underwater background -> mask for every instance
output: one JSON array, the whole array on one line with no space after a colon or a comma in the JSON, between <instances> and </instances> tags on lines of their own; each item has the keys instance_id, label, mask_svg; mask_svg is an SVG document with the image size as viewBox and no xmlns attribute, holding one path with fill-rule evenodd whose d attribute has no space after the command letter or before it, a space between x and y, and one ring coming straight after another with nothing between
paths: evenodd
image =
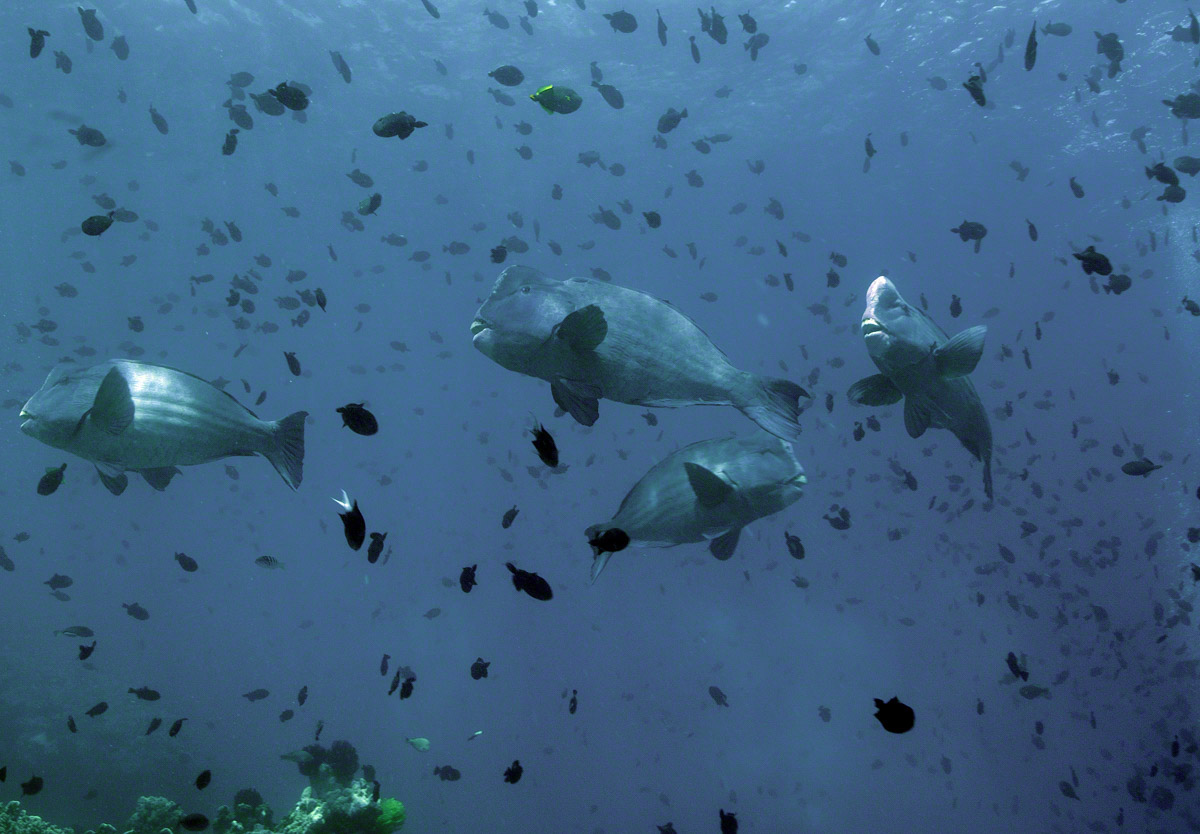
<instances>
[{"instance_id":1,"label":"underwater background","mask_svg":"<svg viewBox=\"0 0 1200 834\"><path fill-rule=\"evenodd\" d=\"M161 795L207 817L251 786L282 816L309 782L283 753L343 738L407 810L405 830L583 832L719 831L722 808L747 832L1196 830L1194 546L1197 344L1196 197L1169 203L1145 169L1195 152L1167 101L1193 91L1199 54L1184 2L783 2L719 8L730 34L719 45L690 4L630 4L637 30L615 31L608 2L500 0L505 29L477 3L307 0L131 0L96 3L104 39L89 38L75 3L11 0L0 5L0 98L3 406L0 607L0 799L79 830L126 819L140 795ZM795 451L809 478L801 501L746 528L734 558L720 563L700 544L619 552L593 585L585 527L606 520L650 466L687 443L755 429L731 408L649 409L605 401L592 429L556 413L547 383L506 371L471 347L470 323L501 269L516 262L557 277L592 276L670 300L745 370L796 380L813 395ZM91 464L22 435L17 414L54 365L137 357L214 380L266 420L308 410L304 483L293 493L261 458L190 466L161 493L135 477L119 498L104 490ZM858 331L867 285L884 274L950 334L983 323L989 334L974 379L995 434L995 503L984 501L980 465L944 430L909 439L900 406L854 407L845 390L875 370ZM346 490L387 545L378 563L347 547L332 499ZM233 73L256 95L289 80L310 90L306 121L259 112ZM1133 281L1124 293L1105 292L1073 255L1091 244ZM573 87L584 100L576 113L546 113L528 97L546 83ZM403 141L373 135L374 120L402 109L428 124ZM897 697L916 712L911 732L886 733L872 703ZM543 603L513 589L506 561L546 577L555 597ZM381 424L374 437L351 433L334 409L363 401ZM555 435L563 467L550 471L529 444L537 422ZM381 655L416 674L412 697L389 696ZM1033 23L1070 22L1066 36L1040 31L1035 68L1025 71L1022 53ZM85 218L118 209L134 213L96 237L79 232ZM1125 57L1112 75L1095 33L1119 35ZM987 227L978 251L949 231L967 220ZM223 154L235 103L254 121ZM740 12L770 36L752 61ZM520 67L525 81L509 89L487 75L502 64ZM66 461L62 487L39 496L39 477ZM625 99L618 110L592 84L594 67ZM44 53L31 60L27 27L49 32ZM668 107L688 113L668 135L655 130ZM1137 478L1120 467L1144 457L1163 467ZM1030 696L1004 661L1012 651L1029 674ZM105 133L100 148L76 141L81 123ZM962 85L984 68L984 107ZM464 595L457 576L475 563L479 585ZM233 276L259 290L229 304ZM57 573L73 580L56 598L44 584ZM320 286L327 309L294 300ZM514 758L525 768L518 785L501 778ZM374 215L355 211L375 191L383 198ZM790 555L785 532L803 540L804 559ZM152 703L126 692L144 685L162 694ZM20 796L31 774L45 779L37 795ZM491 663L487 679L469 674L477 656ZM54 633L80 624L94 639ZM849 530L828 522L849 509Z\"/></svg>"}]
</instances>

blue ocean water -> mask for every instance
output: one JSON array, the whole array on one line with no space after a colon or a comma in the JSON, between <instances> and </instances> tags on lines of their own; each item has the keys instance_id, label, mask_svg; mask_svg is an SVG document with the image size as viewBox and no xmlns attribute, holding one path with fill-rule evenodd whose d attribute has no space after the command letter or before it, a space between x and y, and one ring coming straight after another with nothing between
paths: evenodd
<instances>
[{"instance_id":1,"label":"blue ocean water","mask_svg":"<svg viewBox=\"0 0 1200 834\"><path fill-rule=\"evenodd\" d=\"M140 795L162 795L210 817L241 788L255 787L282 818L308 782L283 755L321 738L349 740L408 811L406 830L580 832L719 831L718 809L736 812L741 832L1179 831L1196 829L1192 546L1197 322L1181 301L1198 293L1195 196L1169 204L1144 169L1191 153L1186 127L1162 102L1193 91L1200 46L1171 33L1190 24L1184 3L771 3L748 9L769 39L752 62L737 7L722 7L729 42L718 45L691 4L659 4L668 44L657 40L655 7L631 4L637 31L617 33L604 17L616 4L501 0L502 30L474 3L373 2L261 2L138 0L97 3L104 40L90 40L74 4L13 0L2 5L3 284L4 507L0 538L13 570L0 573L0 800L16 799L31 774L45 782L22 806L60 825L122 824ZM506 371L472 347L469 326L501 269L515 262L560 278L589 275L666 299L697 322L739 369L796 380L813 394L795 450L809 478L801 501L746 528L732 560L716 562L702 544L618 552L593 585L584 528L608 518L649 467L683 445L755 428L732 408L649 409L602 400L593 428L556 413L547 383ZM54 366L134 357L212 379L266 420L308 410L304 483L293 493L264 459L240 457L187 469L160 493L135 476L123 496L110 496L88 462L22 435L17 414ZM974 379L995 434L995 503L984 501L980 465L944 430L909 438L901 406L853 407L845 390L875 370L858 331L867 286L881 273L950 333L983 323L989 334ZM333 502L346 489L387 544L379 563L347 547ZM231 76L249 72L248 94L292 81L311 90L305 121L259 112ZM1133 286L1119 296L1102 291L1072 256L1093 244ZM528 97L544 84L569 85L584 98L577 113L548 115ZM892 735L875 720L873 700L896 696L916 711L913 730ZM404 141L374 136L374 120L401 109L428 123ZM550 580L555 598L540 603L512 588L507 560ZM372 438L345 430L335 407L364 401L381 422ZM529 444L535 421L555 435L564 471L547 470ZM382 654L416 673L412 698L388 697ZM1041 32L1033 71L1021 59L1034 20L1072 24L1066 37ZM137 214L91 238L79 223L115 208ZM254 123L224 155L230 110L243 103ZM1095 33L1118 33L1125 55L1112 78ZM96 653L79 662L76 639L54 632L76 624L95 630ZM1012 651L1043 693L1024 698L1004 659ZM978 252L949 231L967 219L987 227ZM51 496L37 495L38 478L66 461L64 484ZM625 97L616 110L592 87L593 67ZM688 114L656 147L658 119L671 107ZM487 75L507 63L526 79L509 89ZM1143 456L1163 466L1141 479L1120 469ZM100 128L107 144L83 147L69 130ZM962 87L984 68L985 108ZM475 563L480 585L463 595L457 575ZM290 301L320 286L328 309ZM55 573L74 580L56 599L43 584ZM27 26L51 33L32 61ZM526 769L516 786L501 777L514 758ZM354 210L375 191L383 200L374 216ZM851 511L849 530L833 529L834 506ZM805 559L790 556L784 532L801 537ZM469 675L476 656L492 663L486 680ZM144 685L162 693L153 703L126 692ZM462 771L456 783L432 775L443 764ZM593 217L607 208L621 220L615 231ZM346 176L357 168L375 180L365 189ZM503 267L488 255L508 240Z\"/></svg>"}]
</instances>

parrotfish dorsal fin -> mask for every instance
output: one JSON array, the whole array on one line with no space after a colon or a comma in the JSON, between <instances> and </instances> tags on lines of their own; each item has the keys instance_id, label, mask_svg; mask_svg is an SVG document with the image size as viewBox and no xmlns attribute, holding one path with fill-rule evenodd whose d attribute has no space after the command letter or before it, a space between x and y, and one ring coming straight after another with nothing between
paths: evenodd
<instances>
[{"instance_id":1,"label":"parrotfish dorsal fin","mask_svg":"<svg viewBox=\"0 0 1200 834\"><path fill-rule=\"evenodd\" d=\"M692 489L701 505L709 508L717 506L726 500L734 492L734 488L719 476L707 468L691 462L684 462L684 467Z\"/></svg>"},{"instance_id":2,"label":"parrotfish dorsal fin","mask_svg":"<svg viewBox=\"0 0 1200 834\"><path fill-rule=\"evenodd\" d=\"M133 423L135 409L129 385L117 367L113 367L105 376L98 390L90 412L91 421L99 428L111 434L121 434Z\"/></svg>"}]
</instances>

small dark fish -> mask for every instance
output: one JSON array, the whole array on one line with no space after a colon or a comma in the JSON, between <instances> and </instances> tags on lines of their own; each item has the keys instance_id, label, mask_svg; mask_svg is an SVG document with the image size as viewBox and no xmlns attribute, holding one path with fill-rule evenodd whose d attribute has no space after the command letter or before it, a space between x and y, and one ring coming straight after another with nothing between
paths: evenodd
<instances>
[{"instance_id":1,"label":"small dark fish","mask_svg":"<svg viewBox=\"0 0 1200 834\"><path fill-rule=\"evenodd\" d=\"M50 32L43 30L39 30L29 27L28 32L30 39L30 57L36 59L40 54L44 48L46 37L50 36Z\"/></svg>"},{"instance_id":2,"label":"small dark fish","mask_svg":"<svg viewBox=\"0 0 1200 834\"><path fill-rule=\"evenodd\" d=\"M729 707L727 697L720 688L714 685L708 688L708 692L715 703L719 706Z\"/></svg>"},{"instance_id":3,"label":"small dark fish","mask_svg":"<svg viewBox=\"0 0 1200 834\"><path fill-rule=\"evenodd\" d=\"M400 670L397 670L392 680L387 694L390 696L399 688L401 680L401 674Z\"/></svg>"},{"instance_id":4,"label":"small dark fish","mask_svg":"<svg viewBox=\"0 0 1200 834\"><path fill-rule=\"evenodd\" d=\"M532 444L542 462L552 468L559 466L559 454L555 441L548 431L539 423L537 428L530 430L534 438Z\"/></svg>"},{"instance_id":5,"label":"small dark fish","mask_svg":"<svg viewBox=\"0 0 1200 834\"><path fill-rule=\"evenodd\" d=\"M209 820L204 814L198 813L193 813L184 817L179 821L178 825L188 831L197 832L203 831L209 827Z\"/></svg>"},{"instance_id":6,"label":"small dark fish","mask_svg":"<svg viewBox=\"0 0 1200 834\"><path fill-rule=\"evenodd\" d=\"M359 550L365 541L366 535L366 526L364 517L359 508L356 500L351 500L343 488L341 499L332 499L343 508L344 512L338 512L343 524L345 537L348 544L353 550Z\"/></svg>"},{"instance_id":7,"label":"small dark fish","mask_svg":"<svg viewBox=\"0 0 1200 834\"><path fill-rule=\"evenodd\" d=\"M415 678L413 677L406 677L403 682L400 689L399 698L402 700L409 698L413 693Z\"/></svg>"},{"instance_id":8,"label":"small dark fish","mask_svg":"<svg viewBox=\"0 0 1200 834\"><path fill-rule=\"evenodd\" d=\"M37 488L37 494L47 496L53 494L61 485L67 464L65 463L58 467L47 468L45 473L39 481Z\"/></svg>"},{"instance_id":9,"label":"small dark fish","mask_svg":"<svg viewBox=\"0 0 1200 834\"><path fill-rule=\"evenodd\" d=\"M506 783L515 784L519 781L523 773L523 768L518 760L515 760L504 772L504 780Z\"/></svg>"},{"instance_id":10,"label":"small dark fish","mask_svg":"<svg viewBox=\"0 0 1200 834\"><path fill-rule=\"evenodd\" d=\"M97 717L107 711L108 707L107 702L101 701L89 709L84 713L90 717Z\"/></svg>"},{"instance_id":11,"label":"small dark fish","mask_svg":"<svg viewBox=\"0 0 1200 834\"><path fill-rule=\"evenodd\" d=\"M880 48L877 42L873 39L871 35L867 35L864 39L865 44L871 53L876 56L880 55Z\"/></svg>"},{"instance_id":12,"label":"small dark fish","mask_svg":"<svg viewBox=\"0 0 1200 834\"><path fill-rule=\"evenodd\" d=\"M368 563L375 564L382 553L387 533L370 532L371 543L368 547Z\"/></svg>"},{"instance_id":13,"label":"small dark fish","mask_svg":"<svg viewBox=\"0 0 1200 834\"><path fill-rule=\"evenodd\" d=\"M385 653L382 657L380 665L380 672L381 676L386 676L388 671L389 665L390 655Z\"/></svg>"},{"instance_id":14,"label":"small dark fish","mask_svg":"<svg viewBox=\"0 0 1200 834\"><path fill-rule=\"evenodd\" d=\"M196 572L198 569L198 564L193 558L182 552L178 552L174 554L174 558L185 572Z\"/></svg>"},{"instance_id":15,"label":"small dark fish","mask_svg":"<svg viewBox=\"0 0 1200 834\"><path fill-rule=\"evenodd\" d=\"M1038 241L1038 230L1031 220L1026 219L1028 235L1033 242Z\"/></svg>"},{"instance_id":16,"label":"small dark fish","mask_svg":"<svg viewBox=\"0 0 1200 834\"><path fill-rule=\"evenodd\" d=\"M785 531L785 540L788 551L792 558L799 560L805 558L805 550L801 539L797 536Z\"/></svg>"},{"instance_id":17,"label":"small dark fish","mask_svg":"<svg viewBox=\"0 0 1200 834\"><path fill-rule=\"evenodd\" d=\"M128 693L136 695L138 699L148 701L158 701L161 697L159 692L148 687L143 686L138 688L129 688Z\"/></svg>"},{"instance_id":18,"label":"small dark fish","mask_svg":"<svg viewBox=\"0 0 1200 834\"><path fill-rule=\"evenodd\" d=\"M983 82L981 76L977 75L972 75L962 85L970 94L975 103L981 107L986 106L986 97L983 90Z\"/></svg>"},{"instance_id":19,"label":"small dark fish","mask_svg":"<svg viewBox=\"0 0 1200 834\"><path fill-rule=\"evenodd\" d=\"M175 721L170 728L168 735L172 737L176 736L182 728L183 722L187 720L186 718L180 718Z\"/></svg>"},{"instance_id":20,"label":"small dark fish","mask_svg":"<svg viewBox=\"0 0 1200 834\"><path fill-rule=\"evenodd\" d=\"M877 710L874 715L886 731L898 734L905 733L912 729L915 723L915 713L911 708L899 701L897 697L892 697L889 701L885 702L879 699L874 699L874 703Z\"/></svg>"},{"instance_id":21,"label":"small dark fish","mask_svg":"<svg viewBox=\"0 0 1200 834\"><path fill-rule=\"evenodd\" d=\"M1073 254L1080 262L1084 272L1089 275L1094 273L1103 276L1109 275L1112 271L1112 267L1108 258L1104 255L1095 251L1094 246L1090 245L1084 250Z\"/></svg>"},{"instance_id":22,"label":"small dark fish","mask_svg":"<svg viewBox=\"0 0 1200 834\"><path fill-rule=\"evenodd\" d=\"M308 695L308 689L307 684L301 687L298 693L297 698L298 705L303 706L307 699Z\"/></svg>"},{"instance_id":23,"label":"small dark fish","mask_svg":"<svg viewBox=\"0 0 1200 834\"><path fill-rule=\"evenodd\" d=\"M738 830L738 825L735 812L726 812L722 809L719 809L719 821L721 834L737 834Z\"/></svg>"},{"instance_id":24,"label":"small dark fish","mask_svg":"<svg viewBox=\"0 0 1200 834\"><path fill-rule=\"evenodd\" d=\"M364 403L349 403L344 406L337 408L336 412L342 415L343 425L358 434L365 436L375 435L378 431L378 423L374 415L364 407Z\"/></svg>"},{"instance_id":25,"label":"small dark fish","mask_svg":"<svg viewBox=\"0 0 1200 834\"><path fill-rule=\"evenodd\" d=\"M606 553L615 553L624 550L629 544L631 540L629 535L624 531L615 527L611 527L590 539L588 543L592 550L594 557Z\"/></svg>"},{"instance_id":26,"label":"small dark fish","mask_svg":"<svg viewBox=\"0 0 1200 834\"><path fill-rule=\"evenodd\" d=\"M314 741L319 741L319 739L324 727L324 723L323 720L318 720L314 736Z\"/></svg>"},{"instance_id":27,"label":"small dark fish","mask_svg":"<svg viewBox=\"0 0 1200 834\"><path fill-rule=\"evenodd\" d=\"M569 702L569 714L575 714L577 710L578 704L577 694L577 690L572 690L572 695Z\"/></svg>"},{"instance_id":28,"label":"small dark fish","mask_svg":"<svg viewBox=\"0 0 1200 834\"><path fill-rule=\"evenodd\" d=\"M77 7L78 11L80 15L82 24L88 37L95 41L102 41L104 38L104 32L102 24L96 17L97 10L93 9L84 9L81 7Z\"/></svg>"},{"instance_id":29,"label":"small dark fish","mask_svg":"<svg viewBox=\"0 0 1200 834\"><path fill-rule=\"evenodd\" d=\"M1028 38L1024 55L1024 66L1027 71L1031 71L1034 67L1036 61L1037 51L1037 42L1036 38L1037 30L1036 21L1035 21Z\"/></svg>"},{"instance_id":30,"label":"small dark fish","mask_svg":"<svg viewBox=\"0 0 1200 834\"><path fill-rule=\"evenodd\" d=\"M346 84L350 84L352 79L352 74L350 68L340 52L334 51L330 51L329 53L334 66L336 70L341 76Z\"/></svg>"},{"instance_id":31,"label":"small dark fish","mask_svg":"<svg viewBox=\"0 0 1200 834\"><path fill-rule=\"evenodd\" d=\"M447 765L435 767L433 773L444 781L457 781L461 776L461 772L451 766Z\"/></svg>"},{"instance_id":32,"label":"small dark fish","mask_svg":"<svg viewBox=\"0 0 1200 834\"><path fill-rule=\"evenodd\" d=\"M55 573L49 580L47 580L43 583L49 586L53 590L57 590L69 587L73 584L73 580L68 576Z\"/></svg>"},{"instance_id":33,"label":"small dark fish","mask_svg":"<svg viewBox=\"0 0 1200 834\"><path fill-rule=\"evenodd\" d=\"M1143 458L1139 460L1128 462L1122 465L1121 470L1126 475L1147 477L1154 471L1163 468L1162 465L1153 464L1148 458Z\"/></svg>"},{"instance_id":34,"label":"small dark fish","mask_svg":"<svg viewBox=\"0 0 1200 834\"><path fill-rule=\"evenodd\" d=\"M479 656L476 661L471 664L470 671L471 677L475 680L479 680L488 676L488 669L490 662L485 661Z\"/></svg>"},{"instance_id":35,"label":"small dark fish","mask_svg":"<svg viewBox=\"0 0 1200 834\"><path fill-rule=\"evenodd\" d=\"M1077 198L1083 198L1085 195L1084 189L1076 181L1074 176L1069 179L1069 185L1073 195Z\"/></svg>"},{"instance_id":36,"label":"small dark fish","mask_svg":"<svg viewBox=\"0 0 1200 834\"><path fill-rule=\"evenodd\" d=\"M276 88L268 89L268 93L287 108L294 111L301 111L306 109L309 104L307 94L299 87L285 81L280 83Z\"/></svg>"},{"instance_id":37,"label":"small dark fish","mask_svg":"<svg viewBox=\"0 0 1200 834\"><path fill-rule=\"evenodd\" d=\"M520 511L518 509L515 504L514 506L505 512L502 518L501 524L503 529L509 529Z\"/></svg>"},{"instance_id":38,"label":"small dark fish","mask_svg":"<svg viewBox=\"0 0 1200 834\"><path fill-rule=\"evenodd\" d=\"M195 780L195 785L198 790L202 790L210 784L211 780L211 771L206 769L197 776Z\"/></svg>"},{"instance_id":39,"label":"small dark fish","mask_svg":"<svg viewBox=\"0 0 1200 834\"><path fill-rule=\"evenodd\" d=\"M227 156L232 155L236 150L238 141L237 136L239 132L239 128L232 128L227 133L222 146L222 153Z\"/></svg>"},{"instance_id":40,"label":"small dark fish","mask_svg":"<svg viewBox=\"0 0 1200 834\"><path fill-rule=\"evenodd\" d=\"M128 614L135 619L143 621L150 619L148 611L137 603L132 603L130 604L122 604L122 607L126 609Z\"/></svg>"},{"instance_id":41,"label":"small dark fish","mask_svg":"<svg viewBox=\"0 0 1200 834\"><path fill-rule=\"evenodd\" d=\"M264 555L256 558L254 561L255 564L266 569L283 569L283 564L276 558L269 555Z\"/></svg>"},{"instance_id":42,"label":"small dark fish","mask_svg":"<svg viewBox=\"0 0 1200 834\"><path fill-rule=\"evenodd\" d=\"M292 374L297 377L301 375L301 366L299 361L296 357L294 352L286 352L285 350L284 355L289 369Z\"/></svg>"},{"instance_id":43,"label":"small dark fish","mask_svg":"<svg viewBox=\"0 0 1200 834\"><path fill-rule=\"evenodd\" d=\"M1028 671L1021 668L1015 653L1009 652L1006 657L1006 663L1010 671L1015 677L1019 678L1023 681L1028 681L1029 675Z\"/></svg>"},{"instance_id":44,"label":"small dark fish","mask_svg":"<svg viewBox=\"0 0 1200 834\"><path fill-rule=\"evenodd\" d=\"M113 217L116 212L110 212L106 215L94 215L87 218L81 223L81 229L85 235L96 237L104 233L113 223Z\"/></svg>"},{"instance_id":45,"label":"small dark fish","mask_svg":"<svg viewBox=\"0 0 1200 834\"><path fill-rule=\"evenodd\" d=\"M42 777L35 776L31 776L30 780L21 783L22 796L30 796L35 795L41 791L44 785L44 781Z\"/></svg>"},{"instance_id":46,"label":"small dark fish","mask_svg":"<svg viewBox=\"0 0 1200 834\"><path fill-rule=\"evenodd\" d=\"M517 568L512 562L507 562L506 566L512 574L512 581L515 589L523 591L535 599L542 601L549 601L552 597L552 590L548 582L538 574Z\"/></svg>"},{"instance_id":47,"label":"small dark fish","mask_svg":"<svg viewBox=\"0 0 1200 834\"><path fill-rule=\"evenodd\" d=\"M284 723L290 720L294 717L294 711L290 709L285 709L280 713L279 718L280 723Z\"/></svg>"},{"instance_id":48,"label":"small dark fish","mask_svg":"<svg viewBox=\"0 0 1200 834\"><path fill-rule=\"evenodd\" d=\"M467 567L463 567L459 579L459 583L461 588L464 593L469 593L472 587L478 584L476 580L475 573L477 565L472 565Z\"/></svg>"},{"instance_id":49,"label":"small dark fish","mask_svg":"<svg viewBox=\"0 0 1200 834\"><path fill-rule=\"evenodd\" d=\"M525 79L524 73L517 67L510 65L503 65L486 74L502 85L512 87L520 85Z\"/></svg>"},{"instance_id":50,"label":"small dark fish","mask_svg":"<svg viewBox=\"0 0 1200 834\"><path fill-rule=\"evenodd\" d=\"M492 263L497 264L503 263L506 260L508 252L505 246L501 245L491 249L490 254L490 259Z\"/></svg>"},{"instance_id":51,"label":"small dark fish","mask_svg":"<svg viewBox=\"0 0 1200 834\"><path fill-rule=\"evenodd\" d=\"M143 735L148 735L152 733L160 727L162 723L162 718L156 717L151 720L147 729Z\"/></svg>"},{"instance_id":52,"label":"small dark fish","mask_svg":"<svg viewBox=\"0 0 1200 834\"><path fill-rule=\"evenodd\" d=\"M72 716L68 715L67 724L68 728L71 733L77 733L77 727L74 720Z\"/></svg>"},{"instance_id":53,"label":"small dark fish","mask_svg":"<svg viewBox=\"0 0 1200 834\"><path fill-rule=\"evenodd\" d=\"M251 702L255 702L267 698L270 694L268 690L260 688L243 694L242 696Z\"/></svg>"},{"instance_id":54,"label":"small dark fish","mask_svg":"<svg viewBox=\"0 0 1200 834\"><path fill-rule=\"evenodd\" d=\"M79 648L78 659L82 661L87 659L94 653L96 646L96 641L93 641L91 645L80 645Z\"/></svg>"}]
</instances>

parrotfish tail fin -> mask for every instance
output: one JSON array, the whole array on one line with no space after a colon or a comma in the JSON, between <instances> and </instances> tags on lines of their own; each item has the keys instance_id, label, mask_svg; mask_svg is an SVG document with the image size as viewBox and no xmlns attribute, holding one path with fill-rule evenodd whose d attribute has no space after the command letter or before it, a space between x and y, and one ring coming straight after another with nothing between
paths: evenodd
<instances>
[{"instance_id":1,"label":"parrotfish tail fin","mask_svg":"<svg viewBox=\"0 0 1200 834\"><path fill-rule=\"evenodd\" d=\"M273 423L273 432L269 446L263 453L287 484L293 489L297 489L302 480L302 474L304 451L304 427L308 412L300 411Z\"/></svg>"},{"instance_id":2,"label":"parrotfish tail fin","mask_svg":"<svg viewBox=\"0 0 1200 834\"><path fill-rule=\"evenodd\" d=\"M591 547L593 558L590 574L590 582L594 583L606 565L613 553L599 549L594 543ZM598 524L588 527L585 532L585 535L589 541L594 540L603 533L605 529L603 525Z\"/></svg>"},{"instance_id":3,"label":"parrotfish tail fin","mask_svg":"<svg viewBox=\"0 0 1200 834\"><path fill-rule=\"evenodd\" d=\"M604 551L595 554L591 568L590 577L590 582L594 583L606 565L613 553Z\"/></svg>"},{"instance_id":4,"label":"parrotfish tail fin","mask_svg":"<svg viewBox=\"0 0 1200 834\"><path fill-rule=\"evenodd\" d=\"M768 377L755 377L752 383L754 389L747 401L734 403L735 407L766 431L786 441L794 442L800 440L801 430L798 420L801 410L800 399L810 397L809 393L799 385L788 380Z\"/></svg>"}]
</instances>

